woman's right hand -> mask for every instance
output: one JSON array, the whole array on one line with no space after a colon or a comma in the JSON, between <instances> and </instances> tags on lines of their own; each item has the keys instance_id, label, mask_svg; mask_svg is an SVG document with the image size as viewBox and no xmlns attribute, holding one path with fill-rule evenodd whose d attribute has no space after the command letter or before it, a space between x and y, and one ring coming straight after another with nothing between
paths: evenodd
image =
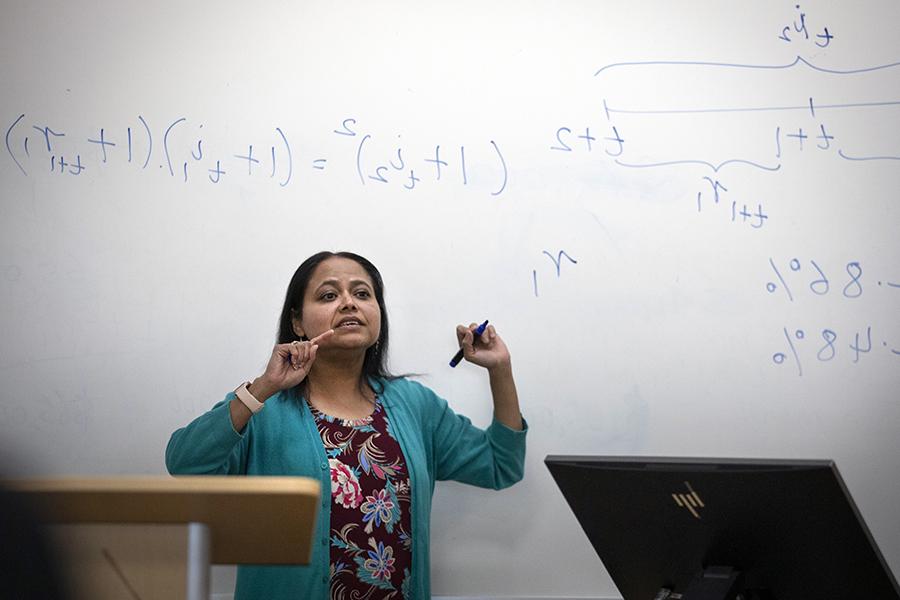
<instances>
[{"instance_id":1,"label":"woman's right hand","mask_svg":"<svg viewBox=\"0 0 900 600\"><path fill-rule=\"evenodd\" d=\"M308 341L296 341L285 344L277 344L274 348L263 375L253 382L250 391L260 402L264 402L267 398L279 391L296 386L306 378L315 360L319 344L331 337L334 333L334 329L330 329Z\"/></svg>"}]
</instances>

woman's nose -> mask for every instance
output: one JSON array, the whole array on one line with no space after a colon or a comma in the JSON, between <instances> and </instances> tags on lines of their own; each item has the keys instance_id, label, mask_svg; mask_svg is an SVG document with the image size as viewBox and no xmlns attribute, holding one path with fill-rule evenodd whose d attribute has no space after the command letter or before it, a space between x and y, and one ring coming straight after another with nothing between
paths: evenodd
<instances>
[{"instance_id":1,"label":"woman's nose","mask_svg":"<svg viewBox=\"0 0 900 600\"><path fill-rule=\"evenodd\" d=\"M351 310L356 308L355 304L355 300L352 294L348 293L342 295L341 300L341 310Z\"/></svg>"}]
</instances>

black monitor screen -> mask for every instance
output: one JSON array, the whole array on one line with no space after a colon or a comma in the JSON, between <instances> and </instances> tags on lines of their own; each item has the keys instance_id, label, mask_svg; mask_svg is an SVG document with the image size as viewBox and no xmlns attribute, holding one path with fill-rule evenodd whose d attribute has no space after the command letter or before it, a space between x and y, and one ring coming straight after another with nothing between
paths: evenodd
<instances>
[{"instance_id":1,"label":"black monitor screen","mask_svg":"<svg viewBox=\"0 0 900 600\"><path fill-rule=\"evenodd\" d=\"M682 594L696 577L712 567L730 567L742 573L744 589L757 590L758 597L779 600L900 600L900 591L832 461L807 461L625 457L548 456L544 461L590 541L625 600L653 600L662 589Z\"/></svg>"}]
</instances>

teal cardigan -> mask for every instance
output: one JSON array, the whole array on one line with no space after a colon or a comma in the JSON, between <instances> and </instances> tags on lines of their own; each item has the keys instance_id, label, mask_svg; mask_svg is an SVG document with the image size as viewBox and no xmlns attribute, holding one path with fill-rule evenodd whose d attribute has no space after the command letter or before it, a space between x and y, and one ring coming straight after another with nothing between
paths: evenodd
<instances>
[{"instance_id":1,"label":"teal cardigan","mask_svg":"<svg viewBox=\"0 0 900 600\"><path fill-rule=\"evenodd\" d=\"M318 512L311 561L308 566L239 566L235 594L235 600L297 600L303 598L328 600L330 579L329 550L331 483L327 457L312 414L300 395L290 389L269 398L260 412L253 416L242 434L235 431L231 422L229 406L233 393L184 428L173 432L166 450L166 465L171 474L285 475L318 478L322 487L321 508ZM412 542L412 578L403 589L405 598L430 599L430 517L433 491L437 480L454 480L486 488L501 489L520 481L524 472L525 431L516 431L495 421L485 431L474 426L467 418L454 413L447 402L419 383L402 379L373 381L407 463L411 482Z\"/></svg>"}]
</instances>

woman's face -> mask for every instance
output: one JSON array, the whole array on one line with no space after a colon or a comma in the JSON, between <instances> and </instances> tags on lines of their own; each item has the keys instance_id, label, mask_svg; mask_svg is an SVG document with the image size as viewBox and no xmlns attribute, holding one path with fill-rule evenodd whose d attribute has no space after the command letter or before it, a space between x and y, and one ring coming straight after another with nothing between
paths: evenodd
<instances>
[{"instance_id":1,"label":"woman's face","mask_svg":"<svg viewBox=\"0 0 900 600\"><path fill-rule=\"evenodd\" d=\"M313 272L304 294L302 317L293 321L295 333L311 339L330 329L335 329L335 334L323 343L321 348L366 349L375 344L379 338L381 326L381 312L375 296L374 288L371 278L362 266L354 260L341 257L331 257L319 264Z\"/></svg>"}]
</instances>

